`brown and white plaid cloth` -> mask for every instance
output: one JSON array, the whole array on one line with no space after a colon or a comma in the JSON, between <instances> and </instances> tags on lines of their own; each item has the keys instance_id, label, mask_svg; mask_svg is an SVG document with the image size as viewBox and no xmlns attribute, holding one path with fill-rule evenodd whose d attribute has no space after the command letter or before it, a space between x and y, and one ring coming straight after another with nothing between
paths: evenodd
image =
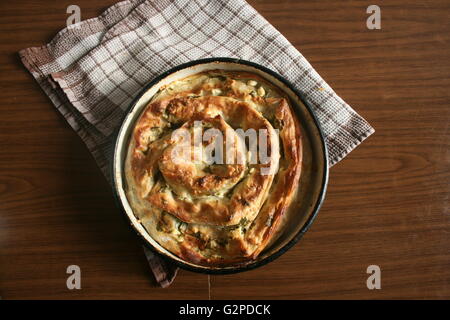
<instances>
[{"instance_id":1,"label":"brown and white plaid cloth","mask_svg":"<svg viewBox=\"0 0 450 320\"><path fill-rule=\"evenodd\" d=\"M50 43L42 47L30 48L19 51L22 61L59 111L85 143L109 181L109 165L113 147L112 134L119 125L123 115L133 98L145 84L161 73L177 65L193 60L210 57L230 57L248 60L265 66L281 74L304 93L313 106L324 131L332 165L339 161L371 134L375 130L332 90L295 47L244 0L160 0L156 1L128 0L114 5L97 18L87 20L60 31ZM168 286L176 275L176 268L147 250L146 255L156 279L161 286Z\"/></svg>"}]
</instances>

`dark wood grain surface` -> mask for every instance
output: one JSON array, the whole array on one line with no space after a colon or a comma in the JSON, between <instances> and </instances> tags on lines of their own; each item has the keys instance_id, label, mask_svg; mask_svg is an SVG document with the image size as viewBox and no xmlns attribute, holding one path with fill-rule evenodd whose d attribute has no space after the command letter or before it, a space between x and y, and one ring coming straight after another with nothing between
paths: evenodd
<instances>
[{"instance_id":1,"label":"dark wood grain surface","mask_svg":"<svg viewBox=\"0 0 450 320\"><path fill-rule=\"evenodd\" d=\"M450 299L450 132L450 2L446 0L416 1L393 0L374 3L367 1L320 1L254 0L248 1L293 43L337 92L375 127L376 133L331 170L329 190L325 204L313 226L298 244L275 262L256 270L236 275L211 276L209 285L207 276L181 270L171 288L162 289L155 286L138 242L115 207L109 188L85 147L60 116L19 61L17 50L47 43L56 32L65 26L67 5L80 5L83 19L96 16L115 1L110 0L0 1L0 296L4 299L79 299L139 299L310 298L427 298ZM82 272L82 290L66 289L66 267L73 264L80 265ZM382 30L366 29L366 9L371 3L381 6ZM381 268L381 290L368 290L366 268L373 263Z\"/></svg>"}]
</instances>

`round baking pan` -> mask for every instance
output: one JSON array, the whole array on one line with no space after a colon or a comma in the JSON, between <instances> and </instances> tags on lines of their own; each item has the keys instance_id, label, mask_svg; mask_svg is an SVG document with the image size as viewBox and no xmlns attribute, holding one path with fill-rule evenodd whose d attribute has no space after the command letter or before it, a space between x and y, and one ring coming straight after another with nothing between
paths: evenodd
<instances>
[{"instance_id":1,"label":"round baking pan","mask_svg":"<svg viewBox=\"0 0 450 320\"><path fill-rule=\"evenodd\" d=\"M241 272L259 267L266 264L280 256L295 244L309 228L317 214L324 200L329 172L327 148L320 125L312 109L301 92L297 91L288 81L274 71L260 65L247 61L229 58L210 58L194 61L180 65L162 74L149 83L135 98L125 116L117 134L112 165L113 187L117 202L129 221L132 227L142 239L145 245L155 252L160 254L180 267L191 271L212 274L224 274ZM200 72L218 69L233 71L240 71L251 72L263 78L282 91L289 99L300 122L302 135L303 151L302 171L299 186L299 191L292 204L288 214L283 219L282 227L275 238L260 254L256 259L243 263L220 267L200 265L184 260L167 250L149 235L143 226L134 215L126 196L126 183L123 170L130 139L136 122L151 99L158 91L162 87L172 82Z\"/></svg>"}]
</instances>

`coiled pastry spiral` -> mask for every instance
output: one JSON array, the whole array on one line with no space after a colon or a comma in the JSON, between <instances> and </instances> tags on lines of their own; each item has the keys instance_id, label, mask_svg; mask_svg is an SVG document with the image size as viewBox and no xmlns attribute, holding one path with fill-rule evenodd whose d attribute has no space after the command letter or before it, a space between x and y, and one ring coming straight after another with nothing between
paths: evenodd
<instances>
[{"instance_id":1,"label":"coiled pastry spiral","mask_svg":"<svg viewBox=\"0 0 450 320\"><path fill-rule=\"evenodd\" d=\"M196 74L175 82L161 89L152 99L136 123L128 150L125 171L127 186L127 196L134 213L152 237L164 247L184 260L201 265L227 265L248 261L257 257L274 235L296 191L301 171L302 145L298 121L287 99L272 85L253 73L215 70ZM261 152L261 141L266 149Z\"/></svg>"}]
</instances>

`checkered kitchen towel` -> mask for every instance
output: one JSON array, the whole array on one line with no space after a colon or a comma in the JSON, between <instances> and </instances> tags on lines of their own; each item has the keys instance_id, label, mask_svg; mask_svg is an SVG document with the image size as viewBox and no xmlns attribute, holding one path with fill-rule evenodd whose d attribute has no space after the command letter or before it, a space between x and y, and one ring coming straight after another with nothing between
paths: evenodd
<instances>
[{"instance_id":1,"label":"checkered kitchen towel","mask_svg":"<svg viewBox=\"0 0 450 320\"><path fill-rule=\"evenodd\" d=\"M161 73L175 66L192 60L210 57L230 57L244 59L261 64L279 73L289 80L304 93L313 106L324 131L332 166L374 132L373 128L334 92L298 51L284 37L244 0L127 0L114 5L97 18L87 20L60 31L50 43L42 47L25 49L20 52L21 59L59 111L84 141L108 180L110 180L108 167L112 152L112 134L119 125L123 115L133 98L145 84ZM158 282L164 287L171 283L177 271L159 257L147 252L147 257Z\"/></svg>"}]
</instances>

